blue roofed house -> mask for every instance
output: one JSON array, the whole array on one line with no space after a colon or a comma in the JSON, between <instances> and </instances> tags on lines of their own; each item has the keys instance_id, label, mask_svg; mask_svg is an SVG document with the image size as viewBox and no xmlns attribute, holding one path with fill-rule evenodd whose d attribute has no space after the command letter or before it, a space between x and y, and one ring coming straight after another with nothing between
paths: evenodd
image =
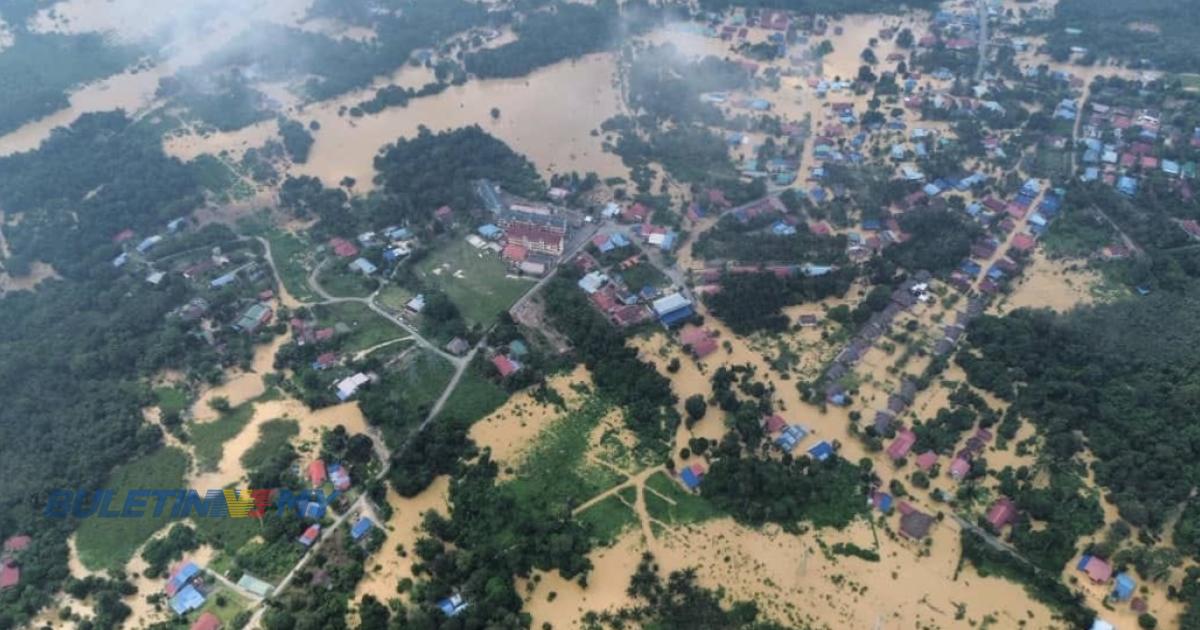
<instances>
[{"instance_id":1,"label":"blue roofed house","mask_svg":"<svg viewBox=\"0 0 1200 630\"><path fill-rule=\"evenodd\" d=\"M1113 599L1120 601L1126 601L1132 598L1136 587L1136 582L1128 574L1123 572L1118 574L1115 579L1114 588L1112 595Z\"/></svg>"},{"instance_id":2,"label":"blue roofed house","mask_svg":"<svg viewBox=\"0 0 1200 630\"><path fill-rule=\"evenodd\" d=\"M675 293L656 300L652 303L652 308L662 324L669 327L692 317L694 313L692 302L680 293Z\"/></svg>"},{"instance_id":3,"label":"blue roofed house","mask_svg":"<svg viewBox=\"0 0 1200 630\"><path fill-rule=\"evenodd\" d=\"M373 521L367 517L362 517L351 527L351 535L354 540L357 541L361 539L369 532L373 529L374 525Z\"/></svg>"},{"instance_id":4,"label":"blue roofed house","mask_svg":"<svg viewBox=\"0 0 1200 630\"><path fill-rule=\"evenodd\" d=\"M680 478L684 485L690 490L694 490L699 487L703 479L704 470L699 464L694 464L683 469L680 474Z\"/></svg>"},{"instance_id":5,"label":"blue roofed house","mask_svg":"<svg viewBox=\"0 0 1200 630\"><path fill-rule=\"evenodd\" d=\"M831 444L825 441L822 441L817 444L808 450L809 455L818 461L824 461L830 458L834 454L834 450Z\"/></svg>"},{"instance_id":6,"label":"blue roofed house","mask_svg":"<svg viewBox=\"0 0 1200 630\"><path fill-rule=\"evenodd\" d=\"M1176 176L1180 175L1181 169L1180 165L1177 161L1163 159L1161 163L1161 170L1165 173L1172 176Z\"/></svg>"},{"instance_id":7,"label":"blue roofed house","mask_svg":"<svg viewBox=\"0 0 1200 630\"><path fill-rule=\"evenodd\" d=\"M170 599L170 605L173 611L179 615L183 615L204 605L205 599L202 593L190 584L186 586Z\"/></svg>"},{"instance_id":8,"label":"blue roofed house","mask_svg":"<svg viewBox=\"0 0 1200 630\"><path fill-rule=\"evenodd\" d=\"M468 607L467 603L460 594L456 594L441 600L437 604L438 608L448 617L453 617L459 614Z\"/></svg>"},{"instance_id":9,"label":"blue roofed house","mask_svg":"<svg viewBox=\"0 0 1200 630\"><path fill-rule=\"evenodd\" d=\"M174 596L184 588L200 571L199 566L189 561L180 565L169 577L164 590L170 596Z\"/></svg>"},{"instance_id":10,"label":"blue roofed house","mask_svg":"<svg viewBox=\"0 0 1200 630\"><path fill-rule=\"evenodd\" d=\"M778 221L772 226L771 230L774 235L781 236L788 236L796 234L796 228L783 221Z\"/></svg>"},{"instance_id":11,"label":"blue roofed house","mask_svg":"<svg viewBox=\"0 0 1200 630\"><path fill-rule=\"evenodd\" d=\"M491 223L480 226L477 230L479 235L490 240L498 239L503 233L501 228Z\"/></svg>"},{"instance_id":12,"label":"blue roofed house","mask_svg":"<svg viewBox=\"0 0 1200 630\"><path fill-rule=\"evenodd\" d=\"M1138 181L1132 177L1128 176L1122 176L1117 183L1117 190L1123 194L1130 196L1134 196L1137 194L1138 186Z\"/></svg>"}]
</instances>

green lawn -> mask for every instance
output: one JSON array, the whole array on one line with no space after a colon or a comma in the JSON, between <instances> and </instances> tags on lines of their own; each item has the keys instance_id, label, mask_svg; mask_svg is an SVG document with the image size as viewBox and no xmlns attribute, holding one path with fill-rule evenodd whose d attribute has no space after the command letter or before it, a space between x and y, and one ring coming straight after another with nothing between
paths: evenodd
<instances>
[{"instance_id":1,"label":"green lawn","mask_svg":"<svg viewBox=\"0 0 1200 630\"><path fill-rule=\"evenodd\" d=\"M647 488L645 495L647 510L651 517L668 524L694 523L721 516L721 512L705 499L699 496L688 492L663 472L657 472L647 480ZM665 501L662 497L672 500L675 504Z\"/></svg>"},{"instance_id":2,"label":"green lawn","mask_svg":"<svg viewBox=\"0 0 1200 630\"><path fill-rule=\"evenodd\" d=\"M272 419L261 424L259 428L259 436L254 445L243 454L240 461L245 469L251 471L255 470L262 466L269 457L275 453L280 446L288 442L299 434L299 426L297 421L289 419Z\"/></svg>"},{"instance_id":3,"label":"green lawn","mask_svg":"<svg viewBox=\"0 0 1200 630\"><path fill-rule=\"evenodd\" d=\"M379 381L360 397L360 403L367 414L376 409L387 409L386 413L378 416L385 440L391 448L398 448L408 436L410 431L422 422L447 385L453 374L453 366L439 355L427 350L421 350L410 355L402 366L383 372Z\"/></svg>"},{"instance_id":4,"label":"green lawn","mask_svg":"<svg viewBox=\"0 0 1200 630\"><path fill-rule=\"evenodd\" d=\"M643 287L650 286L661 288L669 285L669 281L664 274L652 265L644 261L626 270L619 272L622 278L630 290L635 292L640 291Z\"/></svg>"},{"instance_id":5,"label":"green lawn","mask_svg":"<svg viewBox=\"0 0 1200 630\"><path fill-rule=\"evenodd\" d=\"M578 408L554 420L536 439L517 468L516 478L510 482L520 500L544 502L554 506L575 506L624 481L624 477L607 468L589 463L586 457L590 433L610 409L610 405L598 397L590 397Z\"/></svg>"},{"instance_id":6,"label":"green lawn","mask_svg":"<svg viewBox=\"0 0 1200 630\"><path fill-rule=\"evenodd\" d=\"M154 392L157 403L163 415L174 413L180 414L188 407L189 401L189 396L187 391L181 388L172 386L165 386L154 389Z\"/></svg>"},{"instance_id":7,"label":"green lawn","mask_svg":"<svg viewBox=\"0 0 1200 630\"><path fill-rule=\"evenodd\" d=\"M76 542L80 558L84 565L94 570L123 568L139 546L158 530L169 522L170 502L165 512L156 518L150 513L140 518L101 518L94 516L82 520L77 531ZM188 456L177 448L164 447L149 455L117 467L102 487L116 491L109 510L121 510L124 504L126 492L131 489L179 489L184 487L184 478L188 468ZM150 501L146 506L152 510L154 501Z\"/></svg>"},{"instance_id":8,"label":"green lawn","mask_svg":"<svg viewBox=\"0 0 1200 630\"><path fill-rule=\"evenodd\" d=\"M233 557L239 549L245 545L253 538L261 533L262 525L257 518L197 518L193 519L197 533L203 541L224 552L223 557L231 567ZM215 566L212 570L219 570Z\"/></svg>"},{"instance_id":9,"label":"green lawn","mask_svg":"<svg viewBox=\"0 0 1200 630\"><path fill-rule=\"evenodd\" d=\"M356 302L348 302L314 307L313 311L316 315L321 326L333 326L340 322L349 328L350 332L339 340L339 348L346 353L354 353L397 338L408 336L407 332L376 313L364 304Z\"/></svg>"},{"instance_id":10,"label":"green lawn","mask_svg":"<svg viewBox=\"0 0 1200 630\"><path fill-rule=\"evenodd\" d=\"M393 284L389 284L376 296L376 302L395 312L403 312L407 303L414 297L414 293L402 287Z\"/></svg>"},{"instance_id":11,"label":"green lawn","mask_svg":"<svg viewBox=\"0 0 1200 630\"><path fill-rule=\"evenodd\" d=\"M298 300L304 302L316 301L318 298L308 285L307 278L309 271L307 264L315 245L304 237L277 229L271 229L265 235L271 246L272 256L279 273L281 281L291 295Z\"/></svg>"},{"instance_id":12,"label":"green lawn","mask_svg":"<svg viewBox=\"0 0 1200 630\"><path fill-rule=\"evenodd\" d=\"M364 276L361 272L349 270L346 259L333 259L323 265L317 277L317 281L326 292L335 297L367 297L379 286L376 279Z\"/></svg>"},{"instance_id":13,"label":"green lawn","mask_svg":"<svg viewBox=\"0 0 1200 630\"><path fill-rule=\"evenodd\" d=\"M505 390L480 374L473 367L464 372L456 388L447 401L440 415L441 418L453 418L468 426L490 414L507 400L508 394Z\"/></svg>"},{"instance_id":14,"label":"green lawn","mask_svg":"<svg viewBox=\"0 0 1200 630\"><path fill-rule=\"evenodd\" d=\"M532 280L506 277L507 272L506 265L496 254L486 250L477 250L462 239L456 239L437 250L419 264L417 272L423 280L442 289L458 307L469 324L489 325L500 313L508 309L533 284Z\"/></svg>"},{"instance_id":15,"label":"green lawn","mask_svg":"<svg viewBox=\"0 0 1200 630\"><path fill-rule=\"evenodd\" d=\"M251 401L238 406L209 422L192 422L188 427L197 460L197 467L203 471L212 471L217 469L223 454L223 444L234 438L242 431L253 416L255 402Z\"/></svg>"},{"instance_id":16,"label":"green lawn","mask_svg":"<svg viewBox=\"0 0 1200 630\"><path fill-rule=\"evenodd\" d=\"M190 620L198 619L202 615L207 612L211 613L219 618L222 623L222 627L229 628L237 627L233 622L240 613L249 610L251 602L241 595L228 588L222 586L210 593L204 605L199 609L188 616Z\"/></svg>"},{"instance_id":17,"label":"green lawn","mask_svg":"<svg viewBox=\"0 0 1200 630\"><path fill-rule=\"evenodd\" d=\"M590 525L592 534L598 544L607 546L615 542L621 533L634 526L638 521L636 514L616 496L609 496L579 514L577 518L584 523Z\"/></svg>"}]
</instances>

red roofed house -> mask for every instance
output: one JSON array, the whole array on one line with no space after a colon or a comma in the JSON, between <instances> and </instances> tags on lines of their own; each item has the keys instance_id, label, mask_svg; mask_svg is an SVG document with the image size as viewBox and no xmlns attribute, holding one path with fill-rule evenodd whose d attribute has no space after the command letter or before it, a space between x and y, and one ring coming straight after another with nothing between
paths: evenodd
<instances>
[{"instance_id":1,"label":"red roofed house","mask_svg":"<svg viewBox=\"0 0 1200 630\"><path fill-rule=\"evenodd\" d=\"M631 223L640 223L645 221L649 215L649 209L639 202L623 209L621 215L622 220Z\"/></svg>"},{"instance_id":2,"label":"red roofed house","mask_svg":"<svg viewBox=\"0 0 1200 630\"><path fill-rule=\"evenodd\" d=\"M1128 153L1123 153L1120 157L1120 165L1126 168L1130 168L1134 166L1136 162L1136 157L1134 154L1126 152Z\"/></svg>"},{"instance_id":3,"label":"red roofed house","mask_svg":"<svg viewBox=\"0 0 1200 630\"><path fill-rule=\"evenodd\" d=\"M1027 212L1027 208L1015 203L1011 203L1007 206L1006 210L1009 215L1016 219L1020 219L1024 218Z\"/></svg>"},{"instance_id":4,"label":"red roofed house","mask_svg":"<svg viewBox=\"0 0 1200 630\"><path fill-rule=\"evenodd\" d=\"M1086 561L1081 568L1095 584L1103 584L1109 581L1112 575L1112 568L1110 564L1101 558L1094 556L1088 556Z\"/></svg>"},{"instance_id":5,"label":"red roofed house","mask_svg":"<svg viewBox=\"0 0 1200 630\"><path fill-rule=\"evenodd\" d=\"M493 364L497 368L501 376L505 378L519 371L520 367L519 363L515 362L505 355L498 355L491 360Z\"/></svg>"},{"instance_id":6,"label":"red roofed house","mask_svg":"<svg viewBox=\"0 0 1200 630\"><path fill-rule=\"evenodd\" d=\"M970 470L970 463L966 460L958 456L951 464L949 470L951 477L957 481L960 481L966 477Z\"/></svg>"},{"instance_id":7,"label":"red roofed house","mask_svg":"<svg viewBox=\"0 0 1200 630\"><path fill-rule=\"evenodd\" d=\"M342 258L356 256L358 253L358 248L352 243L340 237L335 237L330 239L329 244L333 249L334 253L338 256Z\"/></svg>"},{"instance_id":8,"label":"red roofed house","mask_svg":"<svg viewBox=\"0 0 1200 630\"><path fill-rule=\"evenodd\" d=\"M889 446L886 452L893 460L899 460L905 457L909 452L917 440L915 433L907 429L898 430L896 437Z\"/></svg>"},{"instance_id":9,"label":"red roofed house","mask_svg":"<svg viewBox=\"0 0 1200 630\"><path fill-rule=\"evenodd\" d=\"M1140 160L1140 166L1144 169L1154 169L1158 167L1158 158L1151 156L1143 156Z\"/></svg>"},{"instance_id":10,"label":"red roofed house","mask_svg":"<svg viewBox=\"0 0 1200 630\"><path fill-rule=\"evenodd\" d=\"M1200 224L1195 220L1189 220L1180 221L1180 225L1185 232L1194 237L1200 238Z\"/></svg>"},{"instance_id":11,"label":"red roofed house","mask_svg":"<svg viewBox=\"0 0 1200 630\"><path fill-rule=\"evenodd\" d=\"M14 535L4 541L3 546L4 553L13 553L23 551L31 542L31 537L27 535Z\"/></svg>"},{"instance_id":12,"label":"red roofed house","mask_svg":"<svg viewBox=\"0 0 1200 630\"><path fill-rule=\"evenodd\" d=\"M117 233L112 239L112 243L120 243L128 240L132 238L135 234L133 230L127 228Z\"/></svg>"},{"instance_id":13,"label":"red roofed house","mask_svg":"<svg viewBox=\"0 0 1200 630\"><path fill-rule=\"evenodd\" d=\"M680 332L680 339L681 343L690 348L692 354L698 359L703 358L715 352L718 346L717 342L708 331L696 326L687 326Z\"/></svg>"},{"instance_id":14,"label":"red roofed house","mask_svg":"<svg viewBox=\"0 0 1200 630\"><path fill-rule=\"evenodd\" d=\"M1013 501L1006 497L1002 497L994 503L989 509L987 513L986 519L993 528L998 531L1008 524L1012 523L1016 516L1016 507Z\"/></svg>"},{"instance_id":15,"label":"red roofed house","mask_svg":"<svg viewBox=\"0 0 1200 630\"><path fill-rule=\"evenodd\" d=\"M729 207L730 203L726 198L722 190L716 189L708 189L707 194L708 200L711 205L725 207Z\"/></svg>"},{"instance_id":16,"label":"red roofed house","mask_svg":"<svg viewBox=\"0 0 1200 630\"><path fill-rule=\"evenodd\" d=\"M210 612L205 612L191 625L190 630L219 630L222 626L221 621L217 616Z\"/></svg>"},{"instance_id":17,"label":"red roofed house","mask_svg":"<svg viewBox=\"0 0 1200 630\"><path fill-rule=\"evenodd\" d=\"M6 589L16 586L20 580L20 570L18 566L14 564L10 564L8 561L4 561L0 568L0 590Z\"/></svg>"},{"instance_id":18,"label":"red roofed house","mask_svg":"<svg viewBox=\"0 0 1200 630\"><path fill-rule=\"evenodd\" d=\"M501 255L504 260L515 263L519 263L525 261L528 255L528 249L522 245L515 243L509 243L504 248Z\"/></svg>"},{"instance_id":19,"label":"red roofed house","mask_svg":"<svg viewBox=\"0 0 1200 630\"><path fill-rule=\"evenodd\" d=\"M775 433L783 430L787 426L785 420L777 414L772 415L764 418L763 421L764 428L767 433Z\"/></svg>"},{"instance_id":20,"label":"red roofed house","mask_svg":"<svg viewBox=\"0 0 1200 630\"><path fill-rule=\"evenodd\" d=\"M925 451L917 456L916 460L916 464L920 470L927 472L935 465L938 459L938 455L932 451Z\"/></svg>"},{"instance_id":21,"label":"red roofed house","mask_svg":"<svg viewBox=\"0 0 1200 630\"><path fill-rule=\"evenodd\" d=\"M1012 239L1012 248L1022 252L1027 252L1035 248L1036 242L1031 235L1023 233L1017 233Z\"/></svg>"},{"instance_id":22,"label":"red roofed house","mask_svg":"<svg viewBox=\"0 0 1200 630\"><path fill-rule=\"evenodd\" d=\"M327 479L327 473L325 464L322 459L317 459L309 464L307 472L310 482L313 487L318 487L324 484Z\"/></svg>"},{"instance_id":23,"label":"red roofed house","mask_svg":"<svg viewBox=\"0 0 1200 630\"><path fill-rule=\"evenodd\" d=\"M453 219L453 210L448 205L444 205L436 210L434 213L435 218L440 222L445 223Z\"/></svg>"}]
</instances>

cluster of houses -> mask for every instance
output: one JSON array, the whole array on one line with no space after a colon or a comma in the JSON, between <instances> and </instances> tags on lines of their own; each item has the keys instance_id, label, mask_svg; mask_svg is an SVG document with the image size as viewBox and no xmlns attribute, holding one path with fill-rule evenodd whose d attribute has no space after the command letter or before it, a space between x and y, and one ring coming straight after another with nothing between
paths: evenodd
<instances>
[{"instance_id":1,"label":"cluster of houses","mask_svg":"<svg viewBox=\"0 0 1200 630\"><path fill-rule=\"evenodd\" d=\"M889 304L883 309L873 315L863 327L837 355L826 370L823 378L826 401L837 406L845 406L849 404L849 396L844 387L840 382L843 377L850 373L875 340L887 332L897 315L912 308L919 301L912 289L920 283L926 283L933 277L926 271L920 271L893 291ZM911 404L911 397L905 405Z\"/></svg>"},{"instance_id":2,"label":"cluster of houses","mask_svg":"<svg viewBox=\"0 0 1200 630\"><path fill-rule=\"evenodd\" d=\"M350 271L368 276L376 274L379 270L378 265L362 253L368 250L377 251L384 264L395 264L410 254L416 245L416 239L408 228L396 226L389 226L377 231L367 231L356 236L355 242L339 237L333 237L327 242L328 249L335 257L350 261L345 265ZM445 207L437 212L445 215L449 208Z\"/></svg>"},{"instance_id":3,"label":"cluster of houses","mask_svg":"<svg viewBox=\"0 0 1200 630\"><path fill-rule=\"evenodd\" d=\"M502 378L507 378L519 372L524 367L523 363L529 353L528 346L522 341L518 339L510 342L506 350L502 349L495 352L492 357L491 362Z\"/></svg>"},{"instance_id":4,"label":"cluster of houses","mask_svg":"<svg viewBox=\"0 0 1200 630\"><path fill-rule=\"evenodd\" d=\"M660 297L656 287L644 287L638 292L631 291L618 274L610 275L598 269L592 269L577 282L578 287L588 295L589 303L617 327L629 327L655 319L669 328L688 320L694 315L693 303L680 291ZM585 267L595 265L595 260L582 254L575 262Z\"/></svg>"},{"instance_id":5,"label":"cluster of houses","mask_svg":"<svg viewBox=\"0 0 1200 630\"><path fill-rule=\"evenodd\" d=\"M1112 565L1104 559L1092 554L1083 554L1076 565L1076 570L1086 575L1089 581L1094 585L1111 588L1106 598L1110 603L1129 602L1131 608L1138 613L1146 612L1147 604L1144 599L1135 597L1136 589L1136 581L1126 572L1115 573Z\"/></svg>"},{"instance_id":6,"label":"cluster of houses","mask_svg":"<svg viewBox=\"0 0 1200 630\"><path fill-rule=\"evenodd\" d=\"M16 587L20 583L21 573L19 560L21 553L25 551L32 542L31 536L26 535L15 535L6 539L0 552L0 591Z\"/></svg>"},{"instance_id":7,"label":"cluster of houses","mask_svg":"<svg viewBox=\"0 0 1200 630\"><path fill-rule=\"evenodd\" d=\"M1131 198L1137 194L1143 178L1153 173L1160 173L1171 180L1180 197L1186 201L1194 197L1191 181L1197 176L1197 163L1193 160L1181 160L1176 156L1187 156L1200 146L1200 127L1190 132L1162 124L1160 111L1113 106L1091 101L1082 125L1078 148L1083 169L1081 179L1086 182L1102 182Z\"/></svg>"}]
</instances>

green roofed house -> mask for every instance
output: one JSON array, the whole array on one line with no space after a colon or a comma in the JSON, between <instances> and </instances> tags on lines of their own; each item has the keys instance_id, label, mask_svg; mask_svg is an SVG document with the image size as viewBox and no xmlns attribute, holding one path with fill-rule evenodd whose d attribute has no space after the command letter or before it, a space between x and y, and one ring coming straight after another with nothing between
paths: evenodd
<instances>
[{"instance_id":1,"label":"green roofed house","mask_svg":"<svg viewBox=\"0 0 1200 630\"><path fill-rule=\"evenodd\" d=\"M260 327L270 321L273 315L273 310L265 304L261 303L256 303L248 308L239 319L235 322L234 327L236 330L249 333L253 333Z\"/></svg>"},{"instance_id":2,"label":"green roofed house","mask_svg":"<svg viewBox=\"0 0 1200 630\"><path fill-rule=\"evenodd\" d=\"M264 581L254 577L249 574L245 574L236 582L239 587L260 597L267 597L273 589L272 585Z\"/></svg>"}]
</instances>

